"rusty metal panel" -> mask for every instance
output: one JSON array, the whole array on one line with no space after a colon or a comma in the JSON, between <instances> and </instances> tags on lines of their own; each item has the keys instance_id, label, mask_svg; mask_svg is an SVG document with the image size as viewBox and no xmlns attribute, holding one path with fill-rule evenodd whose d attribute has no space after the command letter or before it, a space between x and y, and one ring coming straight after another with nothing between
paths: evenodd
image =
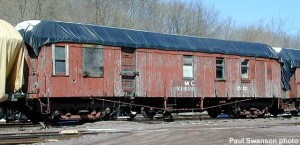
<instances>
[{"instance_id":1,"label":"rusty metal panel","mask_svg":"<svg viewBox=\"0 0 300 145\"><path fill-rule=\"evenodd\" d=\"M238 58L227 58L226 61L226 88L225 97L233 96L234 97L242 97L245 92L249 91L247 87L240 83L241 78L240 66L240 59Z\"/></svg>"},{"instance_id":2,"label":"rusty metal panel","mask_svg":"<svg viewBox=\"0 0 300 145\"><path fill-rule=\"evenodd\" d=\"M270 63L269 68L269 74L267 71L267 59L256 60L252 60L249 57L249 79L245 80L241 80L241 57L233 56L223 56L225 60L226 80L216 80L216 57L207 54L193 53L193 59L194 79L184 79L183 74L183 59L184 55L191 55L190 53L180 52L169 52L154 50L148 50L138 50L137 59L137 68L140 73L137 79L137 92L138 96L157 97L161 97L165 96L170 97L242 97L270 97L280 94L280 77L280 69L278 64L274 62ZM266 81L269 76L268 82ZM221 55L217 57L223 57Z\"/></svg>"},{"instance_id":3,"label":"rusty metal panel","mask_svg":"<svg viewBox=\"0 0 300 145\"><path fill-rule=\"evenodd\" d=\"M218 97L225 97L226 96L225 89L226 82L224 81L216 81L215 86L215 96Z\"/></svg>"},{"instance_id":4,"label":"rusty metal panel","mask_svg":"<svg viewBox=\"0 0 300 145\"><path fill-rule=\"evenodd\" d=\"M296 68L296 73L295 71L296 75L296 78L295 83L296 81L297 89L296 88L297 95L294 97L296 98L300 98L300 69L298 68Z\"/></svg>"},{"instance_id":5,"label":"rusty metal panel","mask_svg":"<svg viewBox=\"0 0 300 145\"><path fill-rule=\"evenodd\" d=\"M254 95L253 83L254 83L253 79L255 79L255 61L248 57L249 58L240 58L239 68L242 69L242 62L246 62L243 60L247 60L248 62L248 78L242 78L242 74L241 71L243 70L240 70L239 74L238 74L241 86L239 86L237 87L237 91L240 91L241 97L253 97Z\"/></svg>"},{"instance_id":6,"label":"rusty metal panel","mask_svg":"<svg viewBox=\"0 0 300 145\"><path fill-rule=\"evenodd\" d=\"M26 89L27 93L37 93L39 92L38 75L38 67L37 58L35 57L31 57L29 52L28 49L25 49L24 52L25 61L24 70L24 77Z\"/></svg>"},{"instance_id":7,"label":"rusty metal panel","mask_svg":"<svg viewBox=\"0 0 300 145\"><path fill-rule=\"evenodd\" d=\"M271 62L267 62L267 78L268 80L272 80L273 73L272 64Z\"/></svg>"},{"instance_id":8,"label":"rusty metal panel","mask_svg":"<svg viewBox=\"0 0 300 145\"><path fill-rule=\"evenodd\" d=\"M250 75L249 73L250 76L250 79L255 79L256 75L256 61L254 60L250 60L249 65L249 69L250 73L249 71Z\"/></svg>"},{"instance_id":9,"label":"rusty metal panel","mask_svg":"<svg viewBox=\"0 0 300 145\"><path fill-rule=\"evenodd\" d=\"M145 76L147 69L146 71L147 61L147 56L146 58L147 53L146 50L140 49L139 48L136 52L136 69L139 73L139 74L136 78L136 95L140 97L146 97L147 95L147 89L145 84L146 80L146 74Z\"/></svg>"},{"instance_id":10,"label":"rusty metal panel","mask_svg":"<svg viewBox=\"0 0 300 145\"><path fill-rule=\"evenodd\" d=\"M177 66L171 67L176 69L175 74L171 69L169 73L173 75L169 78L173 80L172 84L173 92L172 91L173 96L178 97L194 97L196 96L195 91L195 87L194 89L195 83L195 79L193 74L193 76L192 78L186 78L183 76L183 72L184 56L190 56L187 54L182 53L175 56L170 56L173 57L173 61L177 62ZM192 58L193 66L195 65L194 61L195 57L194 55ZM171 60L166 60L170 63ZM194 68L194 75L196 71Z\"/></svg>"},{"instance_id":11,"label":"rusty metal panel","mask_svg":"<svg viewBox=\"0 0 300 145\"><path fill-rule=\"evenodd\" d=\"M80 45L69 45L69 77L50 77L53 88L59 86L59 84L56 84L56 81L54 82L55 79L59 80L60 79L65 79L66 81L65 87L66 86L65 90L61 90L66 94L62 94L58 95L56 96L62 96L60 95L67 96L83 96L81 97L90 96L102 96L104 95L103 78L84 77L84 72L82 64L82 46ZM104 72L105 70L106 69L104 65ZM57 93L54 90L52 91L56 93ZM56 88L57 90L60 88ZM105 57L104 55L103 58Z\"/></svg>"},{"instance_id":12,"label":"rusty metal panel","mask_svg":"<svg viewBox=\"0 0 300 145\"><path fill-rule=\"evenodd\" d=\"M166 96L171 97L177 97L186 96L187 94L182 92L186 92L184 87L184 83L182 73L182 56L171 52L167 53L164 51L156 50L142 49L138 49L137 52L137 70L139 74L136 79L137 83L136 82L137 95L147 97L162 97Z\"/></svg>"},{"instance_id":13,"label":"rusty metal panel","mask_svg":"<svg viewBox=\"0 0 300 145\"><path fill-rule=\"evenodd\" d=\"M40 52L37 61L38 65L37 69L38 75L38 79L39 93L40 96L46 96L48 94L50 87L45 84L49 84L48 80L46 76L48 76L48 74L52 74L52 68L51 64L52 64L51 58L52 58L50 54L49 54L51 50L51 46L48 46L49 52L47 53L46 49L45 49L47 46L44 46L42 50ZM50 64L48 64L46 63L47 59L45 58L50 58Z\"/></svg>"},{"instance_id":14,"label":"rusty metal panel","mask_svg":"<svg viewBox=\"0 0 300 145\"><path fill-rule=\"evenodd\" d=\"M296 68L296 70L294 74L290 79L290 83L291 89L289 96L291 98L299 98L300 96L299 92L300 94L300 69L298 68Z\"/></svg>"},{"instance_id":15,"label":"rusty metal panel","mask_svg":"<svg viewBox=\"0 0 300 145\"><path fill-rule=\"evenodd\" d=\"M265 88L265 93L266 93L264 97L269 97L273 96L273 86L272 88L273 84L272 77L273 76L272 63L268 61L266 61L265 63L266 69L265 67L266 71L265 84L266 85Z\"/></svg>"},{"instance_id":16,"label":"rusty metal panel","mask_svg":"<svg viewBox=\"0 0 300 145\"><path fill-rule=\"evenodd\" d=\"M264 97L266 93L265 92L265 83L266 77L265 73L266 75L265 69L266 71L265 66L265 61L256 61L256 65L255 67L256 73L255 82L254 87L255 85L255 97Z\"/></svg>"},{"instance_id":17,"label":"rusty metal panel","mask_svg":"<svg viewBox=\"0 0 300 145\"><path fill-rule=\"evenodd\" d=\"M282 85L281 78L281 66L277 61L273 60L272 63L272 90L273 88L272 98L273 96L277 97L281 98L279 97L284 97L284 98L286 97L282 95L282 90L281 83Z\"/></svg>"},{"instance_id":18,"label":"rusty metal panel","mask_svg":"<svg viewBox=\"0 0 300 145\"><path fill-rule=\"evenodd\" d=\"M290 83L291 89L289 95L290 98L295 98L295 97L297 94L297 86L295 80L296 82L296 75L295 77L296 72L290 79Z\"/></svg>"},{"instance_id":19,"label":"rusty metal panel","mask_svg":"<svg viewBox=\"0 0 300 145\"><path fill-rule=\"evenodd\" d=\"M281 83L281 69L279 63L278 63L275 61L270 61L270 60L265 62L266 66L266 70L265 85L265 93L266 93L264 97L269 97L267 98L274 97L281 97L280 85Z\"/></svg>"},{"instance_id":20,"label":"rusty metal panel","mask_svg":"<svg viewBox=\"0 0 300 145\"><path fill-rule=\"evenodd\" d=\"M163 90L161 91L165 91L162 94L169 97L180 97L180 95L183 95L181 90L184 90L184 88L182 88L183 74L182 68L183 62L183 57L182 55L174 54L174 51L172 55L172 53L164 53L163 56L163 60L165 63L163 68L161 68L163 71L163 85Z\"/></svg>"},{"instance_id":21,"label":"rusty metal panel","mask_svg":"<svg viewBox=\"0 0 300 145\"><path fill-rule=\"evenodd\" d=\"M271 97L280 95L280 65L275 61L266 62L268 59L254 60L249 59L249 81L241 81L241 57L234 56L223 56L225 60L226 80L216 80L216 56L212 56L208 54L170 51L147 49L137 49L134 56L125 56L120 47L104 47L103 52L104 75L103 78L99 77L94 78L90 77L83 77L82 50L82 46L78 44L69 44L69 76L52 76L52 57L50 46L45 46L41 51L38 60L38 84L41 96L62 97L114 96L124 96L124 83L127 83L125 78L122 79L121 71L137 71L139 75L135 76L136 86L136 95L139 97L209 97ZM183 76L183 59L184 55L193 55L193 61L194 77L191 79L185 79ZM33 77L31 77L31 82L34 82ZM63 43L60 45L66 45Z\"/></svg>"},{"instance_id":22,"label":"rusty metal panel","mask_svg":"<svg viewBox=\"0 0 300 145\"><path fill-rule=\"evenodd\" d=\"M104 48L103 51L104 77L84 77L83 71L82 56L82 45L78 44L66 44L62 43L56 45L62 45L60 46L69 45L69 76L52 76L52 62L51 58L52 54L50 46L44 46L41 50L38 60L38 83L40 92L40 96L59 97L80 97L103 96L114 96L119 91L114 92L115 89L120 89L117 87L121 84L118 78L120 71L115 69L119 67L120 53L117 53L115 49L108 47ZM121 95L119 92L117 95Z\"/></svg>"},{"instance_id":23,"label":"rusty metal panel","mask_svg":"<svg viewBox=\"0 0 300 145\"><path fill-rule=\"evenodd\" d=\"M227 91L227 96L230 97L253 97L253 81L251 81L251 68L253 71L251 64L248 64L248 67L249 66L247 70L248 72L248 78L242 78L241 71L241 62L245 60L245 59L249 60L249 58L246 58L239 57L235 58L227 58L228 65L227 66L227 72L228 72L226 81Z\"/></svg>"},{"instance_id":24,"label":"rusty metal panel","mask_svg":"<svg viewBox=\"0 0 300 145\"><path fill-rule=\"evenodd\" d=\"M214 57L205 56L199 55L198 54L195 58L194 64L195 76L194 88L196 93L195 93L197 97L215 97L215 61L216 61Z\"/></svg>"},{"instance_id":25,"label":"rusty metal panel","mask_svg":"<svg viewBox=\"0 0 300 145\"><path fill-rule=\"evenodd\" d=\"M146 74L143 74L145 86L144 90L146 91L145 94L150 97L162 97L166 95L167 84L169 84L171 80L175 80L173 78L174 76L179 77L178 73L179 69L174 66L173 71L173 76L170 76L170 73L165 71L169 71L167 66L171 63L169 62L172 61L179 62L175 60L174 61L174 56L168 55L164 55L163 51L155 50L148 50L148 52L145 57L146 57L146 65L143 71ZM137 61L140 62L140 60Z\"/></svg>"},{"instance_id":26,"label":"rusty metal panel","mask_svg":"<svg viewBox=\"0 0 300 145\"><path fill-rule=\"evenodd\" d=\"M224 79L217 79L217 78L215 75L215 96L218 97L225 97L227 96L226 83L226 79L228 79L228 76L227 75L231 73L231 70L226 69L230 67L227 67L231 65L230 62L230 61L223 56L220 57L217 58L221 58L224 59L224 68L222 69L225 69L224 74ZM217 71L216 67L215 70L216 71ZM216 73L214 74L216 75Z\"/></svg>"},{"instance_id":27,"label":"rusty metal panel","mask_svg":"<svg viewBox=\"0 0 300 145\"><path fill-rule=\"evenodd\" d=\"M82 45L78 45L66 44L69 45L69 76L46 76L50 81L49 85L52 90L51 91L49 95L55 97L64 97L62 96L74 97L83 96L81 97L90 96L103 96L104 94L103 85L103 78L99 78L85 77L84 76L82 60ZM63 81L63 83L57 83L61 81Z\"/></svg>"},{"instance_id":28,"label":"rusty metal panel","mask_svg":"<svg viewBox=\"0 0 300 145\"><path fill-rule=\"evenodd\" d=\"M119 47L111 47L105 46L104 49L104 86L103 84L104 88L105 91L104 96L123 96L124 94L123 89L122 91L121 78L120 72L121 70L121 48Z\"/></svg>"}]
</instances>

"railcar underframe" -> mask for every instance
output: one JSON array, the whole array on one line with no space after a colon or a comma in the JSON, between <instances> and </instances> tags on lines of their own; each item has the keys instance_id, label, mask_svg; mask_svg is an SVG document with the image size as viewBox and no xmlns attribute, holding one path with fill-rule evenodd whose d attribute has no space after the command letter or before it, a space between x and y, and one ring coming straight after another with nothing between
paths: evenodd
<instances>
[{"instance_id":1,"label":"railcar underframe","mask_svg":"<svg viewBox=\"0 0 300 145\"><path fill-rule=\"evenodd\" d=\"M197 97L191 98L178 98L174 97L164 98L134 98L134 99L126 97L96 97L92 98L82 97L71 99L67 98L30 98L32 99L19 98L18 101L10 101L1 104L0 115L1 118L5 118L7 122L16 120L25 121L30 120L35 123L42 121L50 123L55 123L59 121L87 121L110 120L114 120L118 118L124 118L131 121L137 114L141 114L145 117L152 119L156 117L172 118L174 114L185 112L198 112L207 111L210 117L214 118L223 113L228 115L232 118L241 118L250 117L254 118L259 117L264 117L265 114L269 113L272 115L276 116L280 113L289 112L293 115L298 115L299 101L297 100L273 98L201 98Z\"/></svg>"}]
</instances>

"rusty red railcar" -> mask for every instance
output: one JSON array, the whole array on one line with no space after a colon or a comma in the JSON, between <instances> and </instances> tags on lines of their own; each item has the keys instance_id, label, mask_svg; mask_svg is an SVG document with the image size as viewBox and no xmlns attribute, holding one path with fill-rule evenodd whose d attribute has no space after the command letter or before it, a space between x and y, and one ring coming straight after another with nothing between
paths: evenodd
<instances>
[{"instance_id":1,"label":"rusty red railcar","mask_svg":"<svg viewBox=\"0 0 300 145\"><path fill-rule=\"evenodd\" d=\"M32 104L39 106L38 112L54 118L65 119L80 119L87 118L92 119L107 118L113 118L124 115L133 118L137 112L152 117L160 111L167 117L171 112L190 111L200 111L207 110L211 117L215 117L223 111L234 117L247 114L256 115L264 114L268 111L275 114L277 109L276 103L281 97L281 67L277 60L277 54L271 47L265 44L231 41L195 37L164 34L123 29L81 24L50 21L29 21L18 24L19 30L27 44L26 60L27 64L27 86L25 91L32 100Z\"/></svg>"},{"instance_id":2,"label":"rusty red railcar","mask_svg":"<svg viewBox=\"0 0 300 145\"><path fill-rule=\"evenodd\" d=\"M279 59L282 64L282 83L283 87L282 92L282 98L285 98L281 100L280 100L279 104L282 109L286 112L290 112L294 115L298 115L300 104L299 105L300 91L300 51L299 49L285 48L273 48L277 51Z\"/></svg>"}]
</instances>

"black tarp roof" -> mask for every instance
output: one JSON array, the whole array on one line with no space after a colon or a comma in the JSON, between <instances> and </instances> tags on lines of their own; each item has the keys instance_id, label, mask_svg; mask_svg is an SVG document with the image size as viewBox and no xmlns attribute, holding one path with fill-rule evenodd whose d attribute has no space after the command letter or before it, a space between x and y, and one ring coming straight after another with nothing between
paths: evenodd
<instances>
[{"instance_id":1,"label":"black tarp roof","mask_svg":"<svg viewBox=\"0 0 300 145\"><path fill-rule=\"evenodd\" d=\"M278 54L278 56L281 62L284 61L288 61L290 63L290 67L293 68L299 68L300 66L300 49L286 48L282 48Z\"/></svg>"},{"instance_id":2,"label":"black tarp roof","mask_svg":"<svg viewBox=\"0 0 300 145\"><path fill-rule=\"evenodd\" d=\"M290 86L289 81L290 83L290 78L292 77L295 72L295 68L300 68L300 49L284 48L282 48L278 53L279 61L283 63L281 71L283 85L285 90L290 90Z\"/></svg>"},{"instance_id":3,"label":"black tarp roof","mask_svg":"<svg viewBox=\"0 0 300 145\"><path fill-rule=\"evenodd\" d=\"M138 48L150 48L166 50L188 51L199 52L212 53L229 54L243 56L270 58L277 59L277 54L271 47L265 44L244 42L230 41L221 40L196 37L175 35L140 31L136 30L124 29L100 26L83 24L52 21L41 21L36 20L32 21L26 21L18 24L17 28L28 45L32 47L37 56L42 45L60 42L64 42L87 43L104 45L129 47Z\"/></svg>"}]
</instances>

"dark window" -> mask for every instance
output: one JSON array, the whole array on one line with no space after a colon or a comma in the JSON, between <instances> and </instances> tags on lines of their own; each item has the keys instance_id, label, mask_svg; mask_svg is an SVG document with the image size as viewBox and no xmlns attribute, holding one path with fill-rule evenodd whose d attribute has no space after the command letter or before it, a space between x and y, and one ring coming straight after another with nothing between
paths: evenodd
<instances>
[{"instance_id":1,"label":"dark window","mask_svg":"<svg viewBox=\"0 0 300 145\"><path fill-rule=\"evenodd\" d=\"M103 77L103 51L102 46L98 46L94 47L84 47L82 50L82 56L83 62L82 60L83 66L83 76L86 77Z\"/></svg>"},{"instance_id":2,"label":"dark window","mask_svg":"<svg viewBox=\"0 0 300 145\"><path fill-rule=\"evenodd\" d=\"M248 72L249 68L249 60L243 60L241 63L241 78L245 78L245 79L249 78L249 70Z\"/></svg>"},{"instance_id":3,"label":"dark window","mask_svg":"<svg viewBox=\"0 0 300 145\"><path fill-rule=\"evenodd\" d=\"M224 59L222 58L217 58L216 61L216 78L219 79L225 79L225 68Z\"/></svg>"},{"instance_id":4,"label":"dark window","mask_svg":"<svg viewBox=\"0 0 300 145\"><path fill-rule=\"evenodd\" d=\"M184 56L183 59L183 75L184 79L192 79L194 78L193 65L193 56Z\"/></svg>"},{"instance_id":5,"label":"dark window","mask_svg":"<svg viewBox=\"0 0 300 145\"><path fill-rule=\"evenodd\" d=\"M57 46L53 45L52 47L53 59L53 75L68 75L68 47L66 46Z\"/></svg>"}]
</instances>

